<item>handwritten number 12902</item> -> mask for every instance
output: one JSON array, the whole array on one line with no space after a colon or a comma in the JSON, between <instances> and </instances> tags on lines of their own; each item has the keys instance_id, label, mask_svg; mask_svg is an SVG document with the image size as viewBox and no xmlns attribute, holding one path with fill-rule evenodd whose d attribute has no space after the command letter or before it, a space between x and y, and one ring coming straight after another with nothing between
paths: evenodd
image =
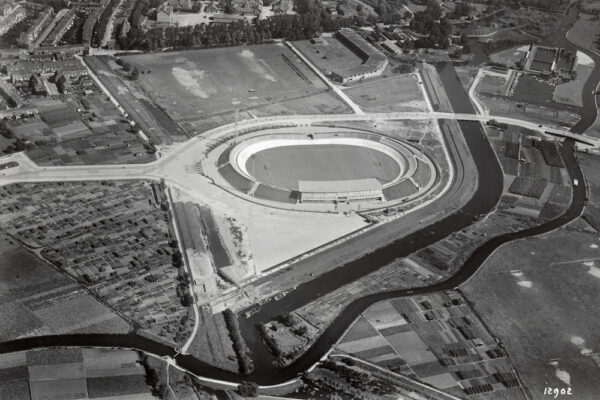
<instances>
[{"instance_id":1,"label":"handwritten number 12902","mask_svg":"<svg viewBox=\"0 0 600 400\"><path fill-rule=\"evenodd\" d=\"M568 396L572 395L572 391L571 387L559 389L560 388L545 387L544 391L544 395L554 396L553 397L553 398L557 398L560 394L562 396L566 395Z\"/></svg>"}]
</instances>

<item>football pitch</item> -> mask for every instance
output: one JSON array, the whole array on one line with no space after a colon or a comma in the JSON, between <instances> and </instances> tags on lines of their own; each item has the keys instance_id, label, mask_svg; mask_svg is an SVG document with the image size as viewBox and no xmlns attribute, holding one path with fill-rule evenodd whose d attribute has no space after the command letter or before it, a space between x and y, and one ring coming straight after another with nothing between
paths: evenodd
<instances>
[{"instance_id":1,"label":"football pitch","mask_svg":"<svg viewBox=\"0 0 600 400\"><path fill-rule=\"evenodd\" d=\"M328 92L328 87L298 57L282 44L263 45L175 52L155 54L142 54L122 57L128 62L146 73L140 74L138 83L145 94L149 95L155 103L167 112L169 116L189 130L205 126L209 120L218 119L218 124L230 122L228 118L222 122L222 117L232 114L249 112L259 115L273 108L277 114L301 113L305 109L311 112L311 96ZM345 108L335 97L329 96L331 106L337 110Z\"/></svg>"},{"instance_id":2,"label":"football pitch","mask_svg":"<svg viewBox=\"0 0 600 400\"><path fill-rule=\"evenodd\" d=\"M402 172L401 168L393 158L379 151L373 149L350 145L322 145L276 147L261 151L250 157L246 163L247 171L258 181L265 184L281 188L297 190L299 181L331 181L376 178L383 184L392 181Z\"/></svg>"}]
</instances>

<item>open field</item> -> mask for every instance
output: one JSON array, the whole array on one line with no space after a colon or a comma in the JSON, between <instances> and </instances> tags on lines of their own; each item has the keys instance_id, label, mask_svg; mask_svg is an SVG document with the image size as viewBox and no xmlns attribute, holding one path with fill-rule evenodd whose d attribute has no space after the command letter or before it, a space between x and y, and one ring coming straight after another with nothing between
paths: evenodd
<instances>
[{"instance_id":1,"label":"open field","mask_svg":"<svg viewBox=\"0 0 600 400\"><path fill-rule=\"evenodd\" d=\"M229 331L225 323L222 312L213 314L208 309L201 307L199 311L200 313L200 327L189 349L190 353L199 359L217 367L235 372L239 371L239 366L237 356L233 349Z\"/></svg>"},{"instance_id":2,"label":"open field","mask_svg":"<svg viewBox=\"0 0 600 400\"><path fill-rule=\"evenodd\" d=\"M313 43L309 40L294 41L294 45L314 64L326 75L333 71L348 71L363 63L361 58L335 37L326 37L321 44L317 42Z\"/></svg>"},{"instance_id":3,"label":"open field","mask_svg":"<svg viewBox=\"0 0 600 400\"><path fill-rule=\"evenodd\" d=\"M583 97L582 95L584 90L594 90L585 85L588 78L591 74L594 66L578 64L575 68L576 74L576 79L556 86L553 98L554 101L563 104L579 107L583 107Z\"/></svg>"},{"instance_id":4,"label":"open field","mask_svg":"<svg viewBox=\"0 0 600 400\"><path fill-rule=\"evenodd\" d=\"M0 328L0 339L6 340L35 335L69 333L127 333L131 327L125 321L91 296L77 283L18 245L10 238L3 234L0 237L0 246L3 256L0 262L0 318L3 322Z\"/></svg>"},{"instance_id":5,"label":"open field","mask_svg":"<svg viewBox=\"0 0 600 400\"><path fill-rule=\"evenodd\" d=\"M524 399L514 372L506 355L497 345L490 334L457 291L430 295L388 300L377 303L367 309L349 330L336 347L337 351L347 353L406 376L418 379L437 388L458 396L471 395L479 393L500 398L504 395L514 399Z\"/></svg>"},{"instance_id":6,"label":"open field","mask_svg":"<svg viewBox=\"0 0 600 400\"><path fill-rule=\"evenodd\" d=\"M495 64L499 64L504 66L508 68L517 68L520 62L523 60L527 53L529 46L525 45L521 46L517 46L506 50L491 54L489 60Z\"/></svg>"},{"instance_id":7,"label":"open field","mask_svg":"<svg viewBox=\"0 0 600 400\"><path fill-rule=\"evenodd\" d=\"M183 341L192 324L187 317L188 311L182 303L184 291L180 289L179 270L174 264L171 242L173 234L168 215L168 204L162 185L143 181L118 181L113 182L21 183L0 187L0 220L4 229L17 239L37 249L45 259L92 291L108 305L143 328L152 330L166 340L178 343ZM86 293L81 287L78 291L64 289L60 296L60 303L66 312L60 316L60 308L52 308L59 303L39 298L39 318L54 326L77 328L85 328L77 320L78 313L83 312L98 324L106 322L110 315L103 306L94 307L93 302L77 297ZM78 309L78 303L85 304Z\"/></svg>"},{"instance_id":8,"label":"open field","mask_svg":"<svg viewBox=\"0 0 600 400\"><path fill-rule=\"evenodd\" d=\"M596 43L600 34L600 21L593 18L595 18L592 14L581 13L578 19L568 32L568 39L572 41L577 45L583 48L596 51L600 48L599 44Z\"/></svg>"},{"instance_id":9,"label":"open field","mask_svg":"<svg viewBox=\"0 0 600 400\"><path fill-rule=\"evenodd\" d=\"M86 57L85 62L96 75L100 81L123 108L128 115L139 127L154 145L166 144L167 145L188 139L183 133L176 130L168 130L168 127L163 125L165 121L162 113L152 109L147 108L143 94L136 91L132 83L125 81L123 77L116 71L111 68L111 60L103 55L99 57ZM173 121L166 120L169 124Z\"/></svg>"},{"instance_id":10,"label":"open field","mask_svg":"<svg viewBox=\"0 0 600 400\"><path fill-rule=\"evenodd\" d=\"M355 146L345 145L320 145L316 144L308 146L294 146L278 147L261 151L253 155L246 163L247 170L257 181L276 187L297 190L299 181L335 181L359 179L376 178L383 184L391 181L397 177L401 171L400 166L389 156L377 150Z\"/></svg>"},{"instance_id":11,"label":"open field","mask_svg":"<svg viewBox=\"0 0 600 400\"><path fill-rule=\"evenodd\" d=\"M504 116L521 119L538 123L543 123L552 126L560 127L565 126L570 127L575 125L582 118L573 111L566 109L558 109L554 107L548 107L532 104L525 104L514 101L509 98L503 97L481 92L478 96L481 103L492 115ZM562 107L568 107L563 105Z\"/></svg>"},{"instance_id":12,"label":"open field","mask_svg":"<svg viewBox=\"0 0 600 400\"><path fill-rule=\"evenodd\" d=\"M359 84L345 90L345 93L365 111L370 112L409 111L423 111L427 109L427 106L415 74L407 74Z\"/></svg>"},{"instance_id":13,"label":"open field","mask_svg":"<svg viewBox=\"0 0 600 400\"><path fill-rule=\"evenodd\" d=\"M139 400L150 400L155 398L151 393L151 389L146 382L145 369L140 365L138 355L132 351L103 349L47 349L6 354L0 355L0 392L2 399L39 400L52 398L57 399L89 399L116 400L132 399Z\"/></svg>"},{"instance_id":14,"label":"open field","mask_svg":"<svg viewBox=\"0 0 600 400\"><path fill-rule=\"evenodd\" d=\"M595 88L590 88L586 87L586 83L592 72L595 66L594 60L586 54L578 50L577 55L577 62L574 67L575 79L565 83L557 85L554 94L554 101L560 103L578 107L583 107L583 94L585 90L595 90Z\"/></svg>"},{"instance_id":15,"label":"open field","mask_svg":"<svg viewBox=\"0 0 600 400\"><path fill-rule=\"evenodd\" d=\"M517 82L513 88L514 90L512 94L511 99L518 102L522 102L544 106L553 106L553 96L555 85L549 83L547 79L531 74L522 74L516 78Z\"/></svg>"},{"instance_id":16,"label":"open field","mask_svg":"<svg viewBox=\"0 0 600 400\"><path fill-rule=\"evenodd\" d=\"M594 399L600 389L597 378L599 367L590 356L598 351L598 314L594 311L599 300L598 291L599 270L595 265L599 256L597 234L562 229L553 233L504 246L491 257L477 274L462 289L486 324L503 342L532 399L547 398L543 394L544 386L572 388L574 398Z\"/></svg>"},{"instance_id":17,"label":"open field","mask_svg":"<svg viewBox=\"0 0 600 400\"><path fill-rule=\"evenodd\" d=\"M211 127L243 118L251 117L251 113L263 111L276 114L301 113L303 108L310 109L312 95L328 93L328 87L286 47L281 44L251 46L128 56L123 58L143 70L149 70L153 72L141 75L137 86L172 118L191 133L198 133ZM345 109L345 106L334 97L328 96L329 109Z\"/></svg>"}]
</instances>

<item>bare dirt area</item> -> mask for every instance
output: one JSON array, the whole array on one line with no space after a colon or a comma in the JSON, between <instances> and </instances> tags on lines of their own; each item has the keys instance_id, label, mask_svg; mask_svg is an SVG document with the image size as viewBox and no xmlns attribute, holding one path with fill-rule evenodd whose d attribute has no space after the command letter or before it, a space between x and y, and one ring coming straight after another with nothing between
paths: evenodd
<instances>
[{"instance_id":1,"label":"bare dirt area","mask_svg":"<svg viewBox=\"0 0 600 400\"><path fill-rule=\"evenodd\" d=\"M425 111L427 106L418 82L416 76L412 74L401 75L360 84L345 90L345 93L365 111L372 112L411 111Z\"/></svg>"},{"instance_id":2,"label":"bare dirt area","mask_svg":"<svg viewBox=\"0 0 600 400\"><path fill-rule=\"evenodd\" d=\"M288 114L301 114L304 110L311 112L311 96L316 94L327 95L327 101L337 110L345 107L330 94L327 86L290 50L281 44L251 46L126 56L125 60L141 70L150 72L140 75L138 83L141 91L176 121L193 134L199 133L211 127L251 117L257 113L267 113L271 115Z\"/></svg>"}]
</instances>

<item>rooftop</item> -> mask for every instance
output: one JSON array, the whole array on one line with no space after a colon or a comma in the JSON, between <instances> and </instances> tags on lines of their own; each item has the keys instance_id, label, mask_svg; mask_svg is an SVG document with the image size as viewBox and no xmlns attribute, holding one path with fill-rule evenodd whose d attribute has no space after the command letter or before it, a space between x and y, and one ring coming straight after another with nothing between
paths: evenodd
<instances>
[{"instance_id":1,"label":"rooftop","mask_svg":"<svg viewBox=\"0 0 600 400\"><path fill-rule=\"evenodd\" d=\"M298 181L299 192L317 192L321 193L340 192L352 192L367 191L382 190L382 185L376 178L367 178L365 179L344 180L332 181Z\"/></svg>"}]
</instances>

